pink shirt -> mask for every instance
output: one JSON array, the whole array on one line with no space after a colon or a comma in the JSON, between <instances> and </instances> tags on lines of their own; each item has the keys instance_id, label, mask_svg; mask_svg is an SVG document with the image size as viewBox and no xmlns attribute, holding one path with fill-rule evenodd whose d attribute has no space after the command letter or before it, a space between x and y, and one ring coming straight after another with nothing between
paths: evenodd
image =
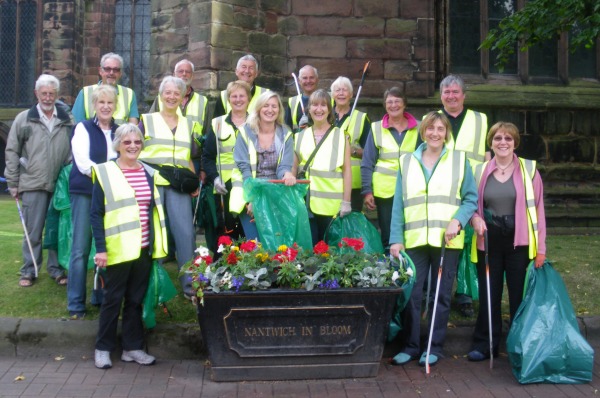
<instances>
[{"instance_id":1,"label":"pink shirt","mask_svg":"<svg viewBox=\"0 0 600 398\"><path fill-rule=\"evenodd\" d=\"M513 162L516 162L513 174L513 180L516 192L515 215L515 227L514 246L529 246L528 218L526 204L525 192L521 170L517 156L514 154ZM537 253L542 254L546 254L546 223L543 196L543 185L539 172L536 171L532 181L534 193L534 199L537 212L538 237L537 248ZM483 194L488 177L497 169L495 158L489 161L483 172L478 189L478 209L475 214L484 219L483 214ZM483 236L477 236L477 248L482 251L484 250L484 243Z\"/></svg>"}]
</instances>

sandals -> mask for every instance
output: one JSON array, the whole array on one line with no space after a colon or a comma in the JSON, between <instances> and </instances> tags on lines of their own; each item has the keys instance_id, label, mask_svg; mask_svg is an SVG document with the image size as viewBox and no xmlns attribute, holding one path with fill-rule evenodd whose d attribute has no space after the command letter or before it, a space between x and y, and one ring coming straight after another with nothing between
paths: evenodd
<instances>
[{"instance_id":1,"label":"sandals","mask_svg":"<svg viewBox=\"0 0 600 398\"><path fill-rule=\"evenodd\" d=\"M33 285L33 281L31 278L25 277L21 277L19 280L19 286L22 287L30 287Z\"/></svg>"},{"instance_id":2,"label":"sandals","mask_svg":"<svg viewBox=\"0 0 600 398\"><path fill-rule=\"evenodd\" d=\"M66 286L68 282L68 279L66 275L61 275L54 278L55 282L60 286Z\"/></svg>"}]
</instances>

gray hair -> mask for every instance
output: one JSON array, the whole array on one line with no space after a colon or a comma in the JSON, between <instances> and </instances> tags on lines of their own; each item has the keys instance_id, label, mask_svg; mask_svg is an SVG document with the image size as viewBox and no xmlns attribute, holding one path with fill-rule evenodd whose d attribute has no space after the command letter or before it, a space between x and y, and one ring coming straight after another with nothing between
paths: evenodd
<instances>
[{"instance_id":1,"label":"gray hair","mask_svg":"<svg viewBox=\"0 0 600 398\"><path fill-rule=\"evenodd\" d=\"M100 64L101 67L104 67L105 62L109 59L113 59L117 60L120 64L120 67L123 68L124 63L123 58L119 55L115 53L109 52L111 53L104 54L101 59Z\"/></svg>"},{"instance_id":2,"label":"gray hair","mask_svg":"<svg viewBox=\"0 0 600 398\"><path fill-rule=\"evenodd\" d=\"M47 74L44 74L40 75L35 84L35 90L39 90L42 87L50 86L52 87L58 92L60 88L60 83L58 79L52 75Z\"/></svg>"},{"instance_id":3,"label":"gray hair","mask_svg":"<svg viewBox=\"0 0 600 398\"><path fill-rule=\"evenodd\" d=\"M464 94L466 92L466 88L465 84L463 80L460 76L456 75L448 75L441 81L440 86L440 92L442 92L445 88L455 84L459 86Z\"/></svg>"},{"instance_id":4,"label":"gray hair","mask_svg":"<svg viewBox=\"0 0 600 398\"><path fill-rule=\"evenodd\" d=\"M308 65L306 65L301 68L300 68L299 72L299 76L301 75L303 70L312 69L314 72L316 78L318 78L318 70L314 66Z\"/></svg>"},{"instance_id":5,"label":"gray hair","mask_svg":"<svg viewBox=\"0 0 600 398\"><path fill-rule=\"evenodd\" d=\"M276 124L283 125L284 123L284 113L285 113L281 99L281 97L277 93L270 90L267 90L258 97L255 103L250 111L246 122L250 127L253 130L258 133L259 127L260 115L260 111L265 104L272 98L276 98L278 102L279 106L279 113L277 117Z\"/></svg>"},{"instance_id":6,"label":"gray hair","mask_svg":"<svg viewBox=\"0 0 600 398\"><path fill-rule=\"evenodd\" d=\"M330 87L331 93L332 96L333 94L337 88L341 87L345 87L348 91L351 98L353 95L353 87L351 82L349 78L343 76L339 76L336 80L334 80Z\"/></svg>"},{"instance_id":7,"label":"gray hair","mask_svg":"<svg viewBox=\"0 0 600 398\"><path fill-rule=\"evenodd\" d=\"M171 83L175 84L180 91L183 98L186 92L187 88L187 87L184 81L180 78L173 76L165 76L162 81L159 87L159 95L163 95L162 94L167 83Z\"/></svg>"},{"instance_id":8,"label":"gray hair","mask_svg":"<svg viewBox=\"0 0 600 398\"><path fill-rule=\"evenodd\" d=\"M182 60L181 60L175 64L174 71L176 71L178 67L182 65L182 64L186 64L186 63L190 65L193 73L194 71L194 64L190 61L188 59L184 59Z\"/></svg>"},{"instance_id":9,"label":"gray hair","mask_svg":"<svg viewBox=\"0 0 600 398\"><path fill-rule=\"evenodd\" d=\"M93 91L91 97L92 104L95 106L99 98L104 96L112 98L116 107L117 103L117 89L113 86L107 84L103 84L96 87Z\"/></svg>"},{"instance_id":10,"label":"gray hair","mask_svg":"<svg viewBox=\"0 0 600 398\"><path fill-rule=\"evenodd\" d=\"M124 123L117 128L115 132L113 142L112 141L113 150L117 153L123 138L130 134L137 134L138 137L142 142L141 150L142 148L142 151L145 145L144 138L141 131L136 124L128 123Z\"/></svg>"},{"instance_id":11,"label":"gray hair","mask_svg":"<svg viewBox=\"0 0 600 398\"><path fill-rule=\"evenodd\" d=\"M249 54L242 56L238 61L236 65L236 69L238 69L243 61L251 61L255 63L255 66L258 73L259 69L259 65L258 62L255 57L250 54Z\"/></svg>"}]
</instances>

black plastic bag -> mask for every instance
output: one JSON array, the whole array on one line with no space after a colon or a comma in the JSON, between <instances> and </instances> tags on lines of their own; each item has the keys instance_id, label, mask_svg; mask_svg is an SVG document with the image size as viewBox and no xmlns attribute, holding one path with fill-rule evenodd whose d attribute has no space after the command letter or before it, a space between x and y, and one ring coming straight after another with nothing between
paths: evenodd
<instances>
[{"instance_id":1,"label":"black plastic bag","mask_svg":"<svg viewBox=\"0 0 600 398\"><path fill-rule=\"evenodd\" d=\"M515 316L507 338L507 351L514 375L520 383L554 383L573 384L591 382L594 351L580 333L575 314L564 283L556 270L547 261L542 268L534 268L532 260L527 273L524 298Z\"/></svg>"}]
</instances>

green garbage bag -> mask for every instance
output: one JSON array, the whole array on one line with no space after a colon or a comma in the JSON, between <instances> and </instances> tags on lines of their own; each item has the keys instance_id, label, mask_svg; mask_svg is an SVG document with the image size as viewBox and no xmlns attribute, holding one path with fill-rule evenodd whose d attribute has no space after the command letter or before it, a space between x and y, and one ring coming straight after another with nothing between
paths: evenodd
<instances>
[{"instance_id":1,"label":"green garbage bag","mask_svg":"<svg viewBox=\"0 0 600 398\"><path fill-rule=\"evenodd\" d=\"M52 202L50 202L46 216L44 228L43 248L46 249L58 250L59 232L59 228L60 212L54 208Z\"/></svg>"},{"instance_id":2,"label":"green garbage bag","mask_svg":"<svg viewBox=\"0 0 600 398\"><path fill-rule=\"evenodd\" d=\"M381 241L381 237L378 231L362 212L354 211L344 217L335 217L328 227L325 233L325 240L328 245L336 247L343 238L362 238L364 245L363 251L367 253L375 253L384 254L383 246Z\"/></svg>"},{"instance_id":3,"label":"green garbage bag","mask_svg":"<svg viewBox=\"0 0 600 398\"><path fill-rule=\"evenodd\" d=\"M390 342L394 340L402 329L402 319L401 314L410 298L414 284L416 280L416 270L414 264L410 258L405 252L401 252L407 272L409 273L409 268L412 272L412 275L410 275L408 280L402 286L402 293L398 296L392 316L389 327L387 340Z\"/></svg>"},{"instance_id":4,"label":"green garbage bag","mask_svg":"<svg viewBox=\"0 0 600 398\"><path fill-rule=\"evenodd\" d=\"M471 254L474 231L473 226L467 225L464 229L465 236L464 247L459 256L457 274L457 283L456 294L464 294L471 297L474 301L479 299L479 294L477 272L476 264L471 261Z\"/></svg>"},{"instance_id":5,"label":"green garbage bag","mask_svg":"<svg viewBox=\"0 0 600 398\"><path fill-rule=\"evenodd\" d=\"M206 244L209 249L214 253L217 247L218 233L217 229L218 223L216 208L215 198L212 185L202 185L200 192L197 198L194 198L193 203L195 215L195 224L200 227L204 228Z\"/></svg>"},{"instance_id":6,"label":"green garbage bag","mask_svg":"<svg viewBox=\"0 0 600 398\"><path fill-rule=\"evenodd\" d=\"M513 373L520 383L556 383L571 384L591 382L594 351L580 333L575 314L564 283L557 271L547 261L542 268L534 268L532 260L528 270L523 301L517 311L507 338L507 350Z\"/></svg>"},{"instance_id":7,"label":"green garbage bag","mask_svg":"<svg viewBox=\"0 0 600 398\"><path fill-rule=\"evenodd\" d=\"M254 216L260 240L264 248L275 251L282 245L291 246L295 243L304 249L312 250L312 241L309 220L304 198L308 190L308 184L297 184L290 186L270 182L262 179L249 178L244 181L244 199L248 202L252 203Z\"/></svg>"},{"instance_id":8,"label":"green garbage bag","mask_svg":"<svg viewBox=\"0 0 600 398\"><path fill-rule=\"evenodd\" d=\"M155 309L161 304L165 309L166 307L165 303L177 295L177 291L167 272L157 261L153 261L153 263L148 286L143 303L143 320L146 328L151 329L156 326L156 318Z\"/></svg>"}]
</instances>

